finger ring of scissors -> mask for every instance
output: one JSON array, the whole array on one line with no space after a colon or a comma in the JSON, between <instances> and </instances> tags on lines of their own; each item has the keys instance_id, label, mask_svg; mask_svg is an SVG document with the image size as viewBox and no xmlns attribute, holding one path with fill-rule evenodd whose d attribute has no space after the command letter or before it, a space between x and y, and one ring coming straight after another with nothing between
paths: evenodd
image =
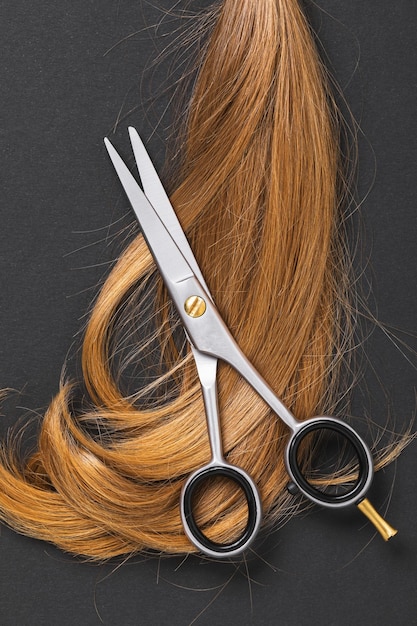
<instances>
[{"instance_id":1,"label":"finger ring of scissors","mask_svg":"<svg viewBox=\"0 0 417 626\"><path fill-rule=\"evenodd\" d=\"M106 138L105 143L114 166L138 220L143 234L182 322L194 356L203 395L211 453L211 459L208 464L192 473L183 487L180 507L184 530L191 541L202 553L219 558L231 557L242 552L251 545L257 534L262 518L261 499L255 483L244 470L228 463L223 456L216 381L217 375L217 361L221 359L233 367L253 388L287 426L291 432L285 453L285 463L293 486L311 501L330 508L338 508L354 504L370 519L386 540L396 532L378 514L365 497L373 478L372 456L366 444L355 430L340 420L332 417L318 417L300 422L281 401L241 351L219 313L172 206L152 163L136 131L130 127L130 138L143 187L143 191L111 143ZM194 497L198 488L208 479L220 476L234 481L244 494L248 508L246 527L240 537L228 543L218 543L207 537L194 516ZM333 493L320 489L317 483L305 476L299 452L306 438L319 432L334 432L352 448L356 457L355 478L349 488L342 493Z\"/></svg>"},{"instance_id":2,"label":"finger ring of scissors","mask_svg":"<svg viewBox=\"0 0 417 626\"><path fill-rule=\"evenodd\" d=\"M218 405L217 384L217 358L201 353L194 346L192 349L202 390L206 415L207 425L212 457L209 463L190 475L183 487L181 501L181 515L185 532L194 545L202 552L209 556L218 557L226 556L231 557L240 553L250 546L259 529L262 519L261 499L255 484L249 475L242 469L226 462L223 456ZM247 519L245 529L238 538L228 543L219 543L212 540L199 528L194 515L194 497L198 489L211 478L222 477L232 481L238 486L245 496L247 504Z\"/></svg>"}]
</instances>

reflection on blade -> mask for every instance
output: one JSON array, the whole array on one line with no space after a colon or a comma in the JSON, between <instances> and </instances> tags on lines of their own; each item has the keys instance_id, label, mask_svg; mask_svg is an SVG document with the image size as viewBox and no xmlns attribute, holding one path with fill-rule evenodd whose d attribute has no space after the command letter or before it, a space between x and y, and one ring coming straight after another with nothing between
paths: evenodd
<instances>
[{"instance_id":1,"label":"reflection on blade","mask_svg":"<svg viewBox=\"0 0 417 626\"><path fill-rule=\"evenodd\" d=\"M156 263L165 278L175 283L180 282L194 275L192 270L157 214L120 156L107 138L105 138L105 144L116 171L138 220L145 238Z\"/></svg>"},{"instance_id":2,"label":"reflection on blade","mask_svg":"<svg viewBox=\"0 0 417 626\"><path fill-rule=\"evenodd\" d=\"M135 128L129 126L129 134L133 151L144 191L146 196L152 205L190 266L201 284L210 296L210 293L201 272L190 246L160 179L140 137Z\"/></svg>"}]
</instances>

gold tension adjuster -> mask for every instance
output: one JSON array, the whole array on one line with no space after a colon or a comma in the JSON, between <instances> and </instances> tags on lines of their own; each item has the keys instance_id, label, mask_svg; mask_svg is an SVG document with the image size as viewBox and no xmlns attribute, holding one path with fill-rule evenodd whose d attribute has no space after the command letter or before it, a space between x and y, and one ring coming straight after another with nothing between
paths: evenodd
<instances>
[{"instance_id":1,"label":"gold tension adjuster","mask_svg":"<svg viewBox=\"0 0 417 626\"><path fill-rule=\"evenodd\" d=\"M206 304L203 298L199 296L193 295L186 299L184 304L184 308L186 312L190 317L195 318L201 317L205 313L206 309Z\"/></svg>"}]
</instances>

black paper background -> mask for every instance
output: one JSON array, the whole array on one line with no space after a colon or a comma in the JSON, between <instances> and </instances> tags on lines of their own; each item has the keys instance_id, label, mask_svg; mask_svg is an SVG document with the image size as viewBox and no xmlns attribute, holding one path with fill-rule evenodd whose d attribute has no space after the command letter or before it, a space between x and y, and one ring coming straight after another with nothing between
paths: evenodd
<instances>
[{"instance_id":1,"label":"black paper background","mask_svg":"<svg viewBox=\"0 0 417 626\"><path fill-rule=\"evenodd\" d=\"M171 109L172 83L182 72L187 53L175 63L168 47L189 22L166 11L208 6L208 2L118 0L44 0L40 3L5 0L0 3L0 173L1 205L0 254L0 387L20 390L6 401L0 426L3 435L21 414L42 411L57 389L61 367L82 326L88 306L122 244L123 236L114 244L113 235L122 227L128 232L133 222L101 142L120 119L115 141L127 152L127 123L137 126L159 168L162 164ZM401 531L388 545L382 542L356 511L336 515L317 509L294 520L268 538L260 548L261 557L239 567L224 563L204 563L197 558L148 560L138 557L122 565L112 563L98 566L82 563L49 545L0 529L0 623L4 625L188 625L286 625L290 626L371 624L403 626L416 623L417 514L416 443L410 445L396 465L377 475L371 496L382 509L393 485L388 517ZM309 13L352 111L361 124L358 194L363 201L361 247L368 262L365 279L372 281L371 307L390 328L416 332L416 197L417 4L408 1L318 0L317 6L307 3ZM369 412L381 424L389 412L395 415L400 429L411 419L415 409L415 357L406 348L397 349L384 332L375 328L366 344L365 378L355 397L355 413ZM395 331L401 341L416 349L415 336ZM166 48L158 66L150 67Z\"/></svg>"}]
</instances>

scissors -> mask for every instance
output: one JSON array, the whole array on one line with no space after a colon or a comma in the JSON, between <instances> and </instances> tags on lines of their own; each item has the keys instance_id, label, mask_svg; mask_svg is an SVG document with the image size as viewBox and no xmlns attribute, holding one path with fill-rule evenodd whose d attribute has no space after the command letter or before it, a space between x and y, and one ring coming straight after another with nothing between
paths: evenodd
<instances>
[{"instance_id":1,"label":"scissors","mask_svg":"<svg viewBox=\"0 0 417 626\"><path fill-rule=\"evenodd\" d=\"M285 465L290 479L288 490L292 493L300 493L312 502L333 509L355 504L369 518L386 541L398 532L379 515L365 496L373 480L373 463L371 453L366 443L350 425L334 417L321 416L299 421L277 396L240 349L219 313L189 244L151 160L136 130L130 126L129 131L131 143L143 190L109 140L105 138L105 144L117 174L139 222L142 232L181 320L194 357L203 397L211 452L211 460L190 475L183 486L180 499L180 512L185 533L199 551L210 557L225 558L240 554L252 544L261 526L262 516L261 498L257 486L246 471L226 461L223 452L217 388L217 364L220 359L232 366L253 388L272 410L287 426L290 433L285 452ZM246 527L238 538L228 543L219 543L209 538L197 524L193 509L193 495L208 479L220 477L234 481L244 494L247 502L247 516ZM341 492L324 490L306 476L299 458L300 445L310 434L335 433L351 448L356 459L356 478Z\"/></svg>"}]
</instances>

